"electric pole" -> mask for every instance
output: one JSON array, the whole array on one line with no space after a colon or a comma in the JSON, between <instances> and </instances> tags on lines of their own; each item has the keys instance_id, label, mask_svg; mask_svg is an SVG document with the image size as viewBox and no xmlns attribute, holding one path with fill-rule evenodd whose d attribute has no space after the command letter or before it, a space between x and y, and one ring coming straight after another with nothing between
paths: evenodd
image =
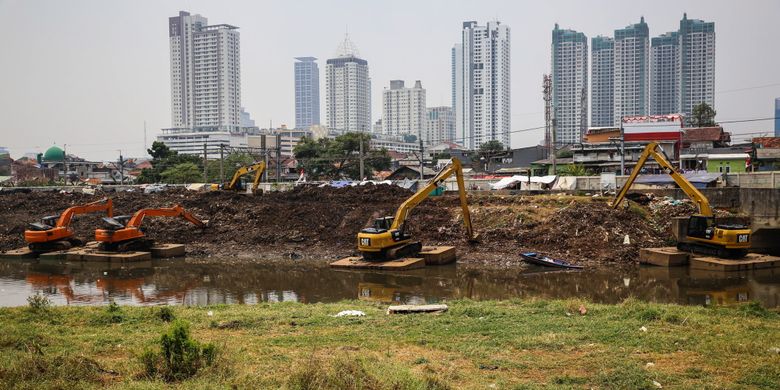
<instances>
[{"instance_id":1,"label":"electric pole","mask_svg":"<svg viewBox=\"0 0 780 390\"><path fill-rule=\"evenodd\" d=\"M625 152L624 129L623 122L625 117L621 117L620 128L620 153L621 157L620 170L620 176L625 175Z\"/></svg>"},{"instance_id":2,"label":"electric pole","mask_svg":"<svg viewBox=\"0 0 780 390\"><path fill-rule=\"evenodd\" d=\"M224 173L224 144L220 144L220 167L219 165L220 171L220 183L224 183L225 182Z\"/></svg>"},{"instance_id":3,"label":"electric pole","mask_svg":"<svg viewBox=\"0 0 780 390\"><path fill-rule=\"evenodd\" d=\"M364 139L364 130L362 127L361 130L359 138L359 164L360 176L359 181L362 181L364 177L364 161L363 157L364 151L363 143Z\"/></svg>"},{"instance_id":4,"label":"electric pole","mask_svg":"<svg viewBox=\"0 0 780 390\"><path fill-rule=\"evenodd\" d=\"M207 143L204 143L203 146L203 182L206 183L208 182L207 173Z\"/></svg>"}]
</instances>

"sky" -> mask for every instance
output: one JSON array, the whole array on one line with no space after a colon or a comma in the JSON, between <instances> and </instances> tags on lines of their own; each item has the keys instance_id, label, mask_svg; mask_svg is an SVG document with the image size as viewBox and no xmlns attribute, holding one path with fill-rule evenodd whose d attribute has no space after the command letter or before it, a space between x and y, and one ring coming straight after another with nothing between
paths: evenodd
<instances>
[{"instance_id":1,"label":"sky","mask_svg":"<svg viewBox=\"0 0 780 390\"><path fill-rule=\"evenodd\" d=\"M774 98L780 97L780 39L776 29L780 1L677 0L631 1L607 0L586 1L324 0L268 1L44 0L0 0L0 146L9 147L13 159L29 152L42 152L55 143L71 153L92 160L114 160L122 152L125 157L141 157L162 128L171 127L168 18L184 10L207 17L210 24L230 24L240 27L241 40L242 104L260 127L294 125L293 57L310 56L320 58L322 119L324 124L324 62L333 56L347 31L369 66L372 83L372 120L381 117L381 91L393 80L420 81L427 90L427 106L451 105L451 46L460 40L462 22L498 20L511 27L511 89L512 131L543 126L542 76L550 71L551 30L555 25L584 32L588 38L598 35L613 35L614 30L638 22L643 15L653 37L678 28L684 11L689 18L716 22L716 107L719 121L774 117ZM759 121L724 125L740 139L771 132L773 121ZM543 130L512 133L512 147L535 145L543 136Z\"/></svg>"}]
</instances>

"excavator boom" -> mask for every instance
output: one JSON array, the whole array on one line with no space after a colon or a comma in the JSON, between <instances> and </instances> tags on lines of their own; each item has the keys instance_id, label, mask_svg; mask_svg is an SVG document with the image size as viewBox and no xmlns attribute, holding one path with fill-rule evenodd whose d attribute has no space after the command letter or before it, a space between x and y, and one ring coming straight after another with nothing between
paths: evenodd
<instances>
[{"instance_id":1,"label":"excavator boom","mask_svg":"<svg viewBox=\"0 0 780 390\"><path fill-rule=\"evenodd\" d=\"M110 228L104 229L97 229L95 232L96 241L100 242L102 246L108 249L115 249L118 245L143 238L146 236L140 229L145 217L180 217L201 228L205 228L208 224L208 221L199 219L179 205L168 208L143 209L139 210L130 217L103 218L108 224Z\"/></svg>"},{"instance_id":2,"label":"excavator boom","mask_svg":"<svg viewBox=\"0 0 780 390\"><path fill-rule=\"evenodd\" d=\"M424 186L400 205L393 217L386 217L377 219L373 227L363 229L358 234L358 249L367 260L386 260L407 255L412 255L419 251L422 245L418 242L413 242L405 227L406 222L412 210L423 201L443 182L454 173L458 182L459 195L467 237L469 241L476 241L477 237L474 233L466 195L461 165L459 160L452 158L452 163L443 169Z\"/></svg>"},{"instance_id":3,"label":"excavator boom","mask_svg":"<svg viewBox=\"0 0 780 390\"><path fill-rule=\"evenodd\" d=\"M617 195L611 206L615 208L622 202L631 186L638 176L642 168L649 158L652 157L687 195L692 199L697 206L701 215L711 217L713 213L708 200L697 188L675 169L673 165L669 162L659 144L652 142L646 146L630 176Z\"/></svg>"},{"instance_id":4,"label":"excavator boom","mask_svg":"<svg viewBox=\"0 0 780 390\"><path fill-rule=\"evenodd\" d=\"M667 159L664 152L656 142L650 142L642 153L628 179L616 196L611 206L615 208L622 202L647 160L652 157L698 207L699 214L689 217L685 239L680 238L678 249L723 257L741 257L745 255L750 247L750 229L740 225L716 225L713 211L706 196L681 174L674 167Z\"/></svg>"},{"instance_id":5,"label":"excavator boom","mask_svg":"<svg viewBox=\"0 0 780 390\"><path fill-rule=\"evenodd\" d=\"M71 239L73 235L70 225L73 219L77 215L105 211L108 217L113 217L113 204L111 199L106 198L83 205L72 206L67 209L58 217L44 217L42 222L30 224L31 228L25 231L25 239L31 246L37 246L43 249L42 246L46 244ZM56 222L52 227L51 222L56 218Z\"/></svg>"},{"instance_id":6,"label":"excavator boom","mask_svg":"<svg viewBox=\"0 0 780 390\"><path fill-rule=\"evenodd\" d=\"M264 171L265 171L266 165L264 161L262 161L248 166L244 166L238 169L233 176L229 184L224 187L227 190L233 190L237 189L237 185L241 177L245 175L250 173L255 172L252 189L253 192L256 191L259 186L260 180Z\"/></svg>"}]
</instances>

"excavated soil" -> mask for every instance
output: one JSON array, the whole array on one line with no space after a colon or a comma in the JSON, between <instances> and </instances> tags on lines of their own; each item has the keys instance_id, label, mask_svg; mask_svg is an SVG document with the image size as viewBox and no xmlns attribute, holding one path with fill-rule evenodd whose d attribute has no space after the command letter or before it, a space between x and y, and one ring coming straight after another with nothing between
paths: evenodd
<instances>
[{"instance_id":1,"label":"excavated soil","mask_svg":"<svg viewBox=\"0 0 780 390\"><path fill-rule=\"evenodd\" d=\"M301 187L289 192L274 192L256 196L225 192L195 192L172 188L162 193L146 194L139 192L100 193L95 195L56 192L0 193L0 251L24 246L23 232L27 225L46 215L56 215L70 205L87 203L107 196L113 199L116 215L130 214L140 208L163 207L180 204L200 218L209 220L208 229L201 230L181 219L149 218L144 221L147 236L159 242L184 243L191 255L203 257L231 257L245 259L293 259L304 258L329 260L355 254L356 233L377 217L391 214L412 192L395 186L366 186L341 188ZM500 266L518 262L520 251L538 251L581 264L636 263L639 247L664 245L671 238L663 221L669 219L660 208L634 206L630 209L612 210L601 200L561 195L525 196L471 195L469 201L475 229L480 233L480 243L470 244L464 238L461 209L456 195L430 198L415 208L407 224L412 234L426 245L453 245L458 247L459 262L482 263ZM91 239L95 228L102 226L101 215L79 215L72 224L79 238ZM630 244L623 243L627 234Z\"/></svg>"}]
</instances>

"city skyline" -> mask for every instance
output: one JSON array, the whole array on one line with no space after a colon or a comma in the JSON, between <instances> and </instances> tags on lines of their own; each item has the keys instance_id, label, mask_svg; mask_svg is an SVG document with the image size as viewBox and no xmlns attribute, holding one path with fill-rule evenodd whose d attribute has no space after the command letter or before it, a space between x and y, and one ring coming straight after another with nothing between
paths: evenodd
<instances>
[{"instance_id":1,"label":"city skyline","mask_svg":"<svg viewBox=\"0 0 780 390\"><path fill-rule=\"evenodd\" d=\"M268 123L294 125L294 98L290 82L290 59L303 54L330 59L334 42L348 29L370 63L373 83L371 124L379 117L381 86L394 79L421 80L428 91L428 106L449 105L451 97L451 58L452 36L459 33L463 20L499 20L513 28L512 79L512 131L543 125L543 107L539 79L549 68L549 27L556 21L569 28L587 32L588 36L604 35L643 15L651 24L653 35L678 29L680 17L686 10L690 17L718 23L717 98L718 119L725 120L765 117L780 89L766 86L779 83L771 69L778 68L778 55L761 51L770 35L752 33L747 27L769 25L769 15L776 15L780 9L776 2L755 2L750 8L733 10L724 1L700 10L694 2L662 2L637 7L611 1L600 6L599 18L588 18L592 8L572 2L533 6L533 12L519 12L526 7L509 2L494 2L444 7L445 1L418 4L424 12L443 11L436 20L393 12L404 4L369 6L348 1L350 12L326 25L313 23L324 15L333 16L331 4L306 3L301 18L305 32L278 38L271 32L279 30L277 21L259 24L249 16L259 10L272 19L284 18L292 9L278 2L259 6L243 2L227 9L205 2L154 4L114 2L110 6L97 2L83 1L92 11L85 15L52 1L45 13L23 2L0 2L0 16L5 36L29 36L24 42L4 41L7 53L2 80L7 87L2 94L3 134L14 134L0 142L18 156L27 151L44 150L53 143L67 144L69 152L109 159L118 153L112 149L125 148L125 155L143 155L143 121L147 121L147 146L160 128L170 127L169 48L158 21L182 10L204 15L215 22L241 26L242 103L261 126ZM543 130L513 133L511 147L534 145L543 138ZM735 133L772 129L772 121L729 126ZM156 28L137 30L128 26L143 19ZM386 19L354 17L378 12L388 14ZM58 67L51 68L47 56L58 56ZM99 15L124 15L108 23ZM409 20L407 32L397 27L399 20ZM426 40L413 39L425 30ZM22 69L30 69L32 74L19 76ZM92 29L100 30L102 34L91 34ZM41 110L53 118L38 115Z\"/></svg>"}]
</instances>

